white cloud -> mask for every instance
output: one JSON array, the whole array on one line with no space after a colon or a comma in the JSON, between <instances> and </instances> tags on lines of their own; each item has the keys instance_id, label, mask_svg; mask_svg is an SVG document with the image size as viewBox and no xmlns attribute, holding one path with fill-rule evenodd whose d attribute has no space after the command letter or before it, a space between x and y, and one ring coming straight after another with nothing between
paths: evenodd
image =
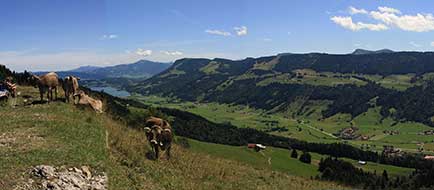
<instances>
[{"instance_id":1,"label":"white cloud","mask_svg":"<svg viewBox=\"0 0 434 190\"><path fill-rule=\"evenodd\" d=\"M236 33L237 36L242 36L247 35L248 31L248 30L246 26L242 26L238 27L234 27L234 29Z\"/></svg>"},{"instance_id":2,"label":"white cloud","mask_svg":"<svg viewBox=\"0 0 434 190\"><path fill-rule=\"evenodd\" d=\"M370 16L375 19L383 22L388 25L397 27L401 29L406 31L421 32L433 31L434 29L434 18L432 14L423 14L419 13L415 15L400 15L393 12L392 12L371 11Z\"/></svg>"},{"instance_id":3,"label":"white cloud","mask_svg":"<svg viewBox=\"0 0 434 190\"><path fill-rule=\"evenodd\" d=\"M421 45L413 41L411 41L408 43L414 47L421 47Z\"/></svg>"},{"instance_id":4,"label":"white cloud","mask_svg":"<svg viewBox=\"0 0 434 190\"><path fill-rule=\"evenodd\" d=\"M206 33L216 35L225 36L229 36L232 34L229 32L218 30L213 30L207 29L209 30L205 30Z\"/></svg>"},{"instance_id":5,"label":"white cloud","mask_svg":"<svg viewBox=\"0 0 434 190\"><path fill-rule=\"evenodd\" d=\"M388 7L378 7L378 10L381 12L390 13L401 14L401 11L400 10Z\"/></svg>"},{"instance_id":6,"label":"white cloud","mask_svg":"<svg viewBox=\"0 0 434 190\"><path fill-rule=\"evenodd\" d=\"M434 40L432 43L431 41L431 46L433 46L434 48Z\"/></svg>"},{"instance_id":7,"label":"white cloud","mask_svg":"<svg viewBox=\"0 0 434 190\"><path fill-rule=\"evenodd\" d=\"M385 30L391 27L396 27L402 30L406 31L421 32L434 31L434 16L431 14L418 13L414 15L403 15L401 11L397 9L389 7L378 7L378 10L371 11L369 12L364 9L359 9L349 6L349 14L365 14L369 16L373 19L382 22L377 24L367 24L360 22L354 23L350 17L335 16L331 18L335 23L340 25L348 29L355 31L363 29L367 29L375 31Z\"/></svg>"},{"instance_id":8,"label":"white cloud","mask_svg":"<svg viewBox=\"0 0 434 190\"><path fill-rule=\"evenodd\" d=\"M152 50L146 50L139 48L134 52L138 55L143 56L145 56L143 57L148 56L152 55Z\"/></svg>"},{"instance_id":9,"label":"white cloud","mask_svg":"<svg viewBox=\"0 0 434 190\"><path fill-rule=\"evenodd\" d=\"M114 39L118 38L118 35L114 34L107 34L109 35L104 35L100 38L104 40L107 39Z\"/></svg>"},{"instance_id":10,"label":"white cloud","mask_svg":"<svg viewBox=\"0 0 434 190\"><path fill-rule=\"evenodd\" d=\"M351 17L347 17L335 16L331 18L332 21L341 26L347 29L354 31L358 31L363 29L367 29L372 31L376 31L387 30L388 28L386 25L382 24L372 24L360 22L354 23Z\"/></svg>"},{"instance_id":11,"label":"white cloud","mask_svg":"<svg viewBox=\"0 0 434 190\"><path fill-rule=\"evenodd\" d=\"M172 51L174 52L168 51L160 51L166 55L173 56L179 56L183 55L183 53L179 51Z\"/></svg>"},{"instance_id":12,"label":"white cloud","mask_svg":"<svg viewBox=\"0 0 434 190\"><path fill-rule=\"evenodd\" d=\"M369 12L364 9L358 9L354 7L350 6L349 9L349 13L353 15L356 14L369 14L367 13Z\"/></svg>"},{"instance_id":13,"label":"white cloud","mask_svg":"<svg viewBox=\"0 0 434 190\"><path fill-rule=\"evenodd\" d=\"M263 41L266 42L271 42L273 40L270 38L264 38Z\"/></svg>"}]
</instances>

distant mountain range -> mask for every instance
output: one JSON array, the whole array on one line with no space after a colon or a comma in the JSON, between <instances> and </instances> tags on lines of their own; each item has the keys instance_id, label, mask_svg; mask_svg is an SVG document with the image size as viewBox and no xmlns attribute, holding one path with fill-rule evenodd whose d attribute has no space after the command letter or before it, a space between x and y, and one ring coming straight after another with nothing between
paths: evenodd
<instances>
[{"instance_id":1,"label":"distant mountain range","mask_svg":"<svg viewBox=\"0 0 434 190\"><path fill-rule=\"evenodd\" d=\"M94 66L90 66L90 65L88 66L84 66L68 71L71 72L90 72L101 68L103 67Z\"/></svg>"},{"instance_id":2,"label":"distant mountain range","mask_svg":"<svg viewBox=\"0 0 434 190\"><path fill-rule=\"evenodd\" d=\"M83 79L92 80L96 80L108 78L148 78L165 70L171 66L171 63L166 63L156 62L145 60L140 60L136 62L129 64L124 64L113 66L105 67L87 66L79 67L79 68L67 71L61 71L57 72L61 78L70 75L81 77ZM34 74L43 74L48 72L37 72Z\"/></svg>"},{"instance_id":3,"label":"distant mountain range","mask_svg":"<svg viewBox=\"0 0 434 190\"><path fill-rule=\"evenodd\" d=\"M390 53L394 53L395 52L389 49L383 49L375 51L368 50L362 49L357 49L351 54L358 55L374 54Z\"/></svg>"}]
</instances>

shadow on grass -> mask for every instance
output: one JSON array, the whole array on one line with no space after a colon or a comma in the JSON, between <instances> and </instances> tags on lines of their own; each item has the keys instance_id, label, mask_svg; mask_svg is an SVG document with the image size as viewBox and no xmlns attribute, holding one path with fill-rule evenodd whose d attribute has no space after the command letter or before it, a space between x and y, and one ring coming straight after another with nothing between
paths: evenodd
<instances>
[{"instance_id":1,"label":"shadow on grass","mask_svg":"<svg viewBox=\"0 0 434 190\"><path fill-rule=\"evenodd\" d=\"M148 151L145 155L148 160L157 160L154 152L152 151Z\"/></svg>"},{"instance_id":2,"label":"shadow on grass","mask_svg":"<svg viewBox=\"0 0 434 190\"><path fill-rule=\"evenodd\" d=\"M66 100L65 98L58 98L54 100L49 102L46 100L44 100L40 101L42 100L38 100L32 101L32 103L30 104L35 105L40 104L44 104L52 102L64 102L65 104Z\"/></svg>"}]
</instances>

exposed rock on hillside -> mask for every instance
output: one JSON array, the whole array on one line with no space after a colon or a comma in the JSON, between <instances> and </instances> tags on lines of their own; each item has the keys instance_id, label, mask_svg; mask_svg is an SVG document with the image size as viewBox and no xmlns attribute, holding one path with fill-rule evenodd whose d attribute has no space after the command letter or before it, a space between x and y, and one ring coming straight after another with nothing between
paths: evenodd
<instances>
[{"instance_id":1,"label":"exposed rock on hillside","mask_svg":"<svg viewBox=\"0 0 434 190\"><path fill-rule=\"evenodd\" d=\"M26 182L21 184L14 189L17 190L107 190L107 177L104 173L101 175L92 175L91 171L88 166L83 166L80 168L73 167L73 168L60 167L56 167L45 165L40 165L33 168L30 172L30 177Z\"/></svg>"}]
</instances>

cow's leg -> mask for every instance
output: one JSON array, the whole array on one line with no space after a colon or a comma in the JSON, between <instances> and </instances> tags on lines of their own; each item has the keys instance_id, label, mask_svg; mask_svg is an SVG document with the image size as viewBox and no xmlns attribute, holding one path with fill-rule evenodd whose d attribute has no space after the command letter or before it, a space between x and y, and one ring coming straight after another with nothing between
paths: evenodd
<instances>
[{"instance_id":1,"label":"cow's leg","mask_svg":"<svg viewBox=\"0 0 434 190\"><path fill-rule=\"evenodd\" d=\"M155 159L158 160L159 156L159 145L158 144L154 144L155 155Z\"/></svg>"},{"instance_id":2,"label":"cow's leg","mask_svg":"<svg viewBox=\"0 0 434 190\"><path fill-rule=\"evenodd\" d=\"M44 93L43 89L39 89L40 93L40 98L42 104L43 101L43 97Z\"/></svg>"},{"instance_id":3,"label":"cow's leg","mask_svg":"<svg viewBox=\"0 0 434 190\"><path fill-rule=\"evenodd\" d=\"M55 91L55 99L57 102L57 96L58 94L57 87L58 86L54 87Z\"/></svg>"},{"instance_id":4,"label":"cow's leg","mask_svg":"<svg viewBox=\"0 0 434 190\"><path fill-rule=\"evenodd\" d=\"M169 144L166 150L166 153L167 159L170 159L171 155L170 154L171 148L171 144Z\"/></svg>"},{"instance_id":5,"label":"cow's leg","mask_svg":"<svg viewBox=\"0 0 434 190\"><path fill-rule=\"evenodd\" d=\"M47 93L48 102L50 102L52 98L52 91L51 87L49 87Z\"/></svg>"},{"instance_id":6,"label":"cow's leg","mask_svg":"<svg viewBox=\"0 0 434 190\"><path fill-rule=\"evenodd\" d=\"M78 101L76 101L77 97L76 95L75 97L76 92L74 89L71 94L72 94L73 105L74 104L78 104L76 102Z\"/></svg>"}]
</instances>

